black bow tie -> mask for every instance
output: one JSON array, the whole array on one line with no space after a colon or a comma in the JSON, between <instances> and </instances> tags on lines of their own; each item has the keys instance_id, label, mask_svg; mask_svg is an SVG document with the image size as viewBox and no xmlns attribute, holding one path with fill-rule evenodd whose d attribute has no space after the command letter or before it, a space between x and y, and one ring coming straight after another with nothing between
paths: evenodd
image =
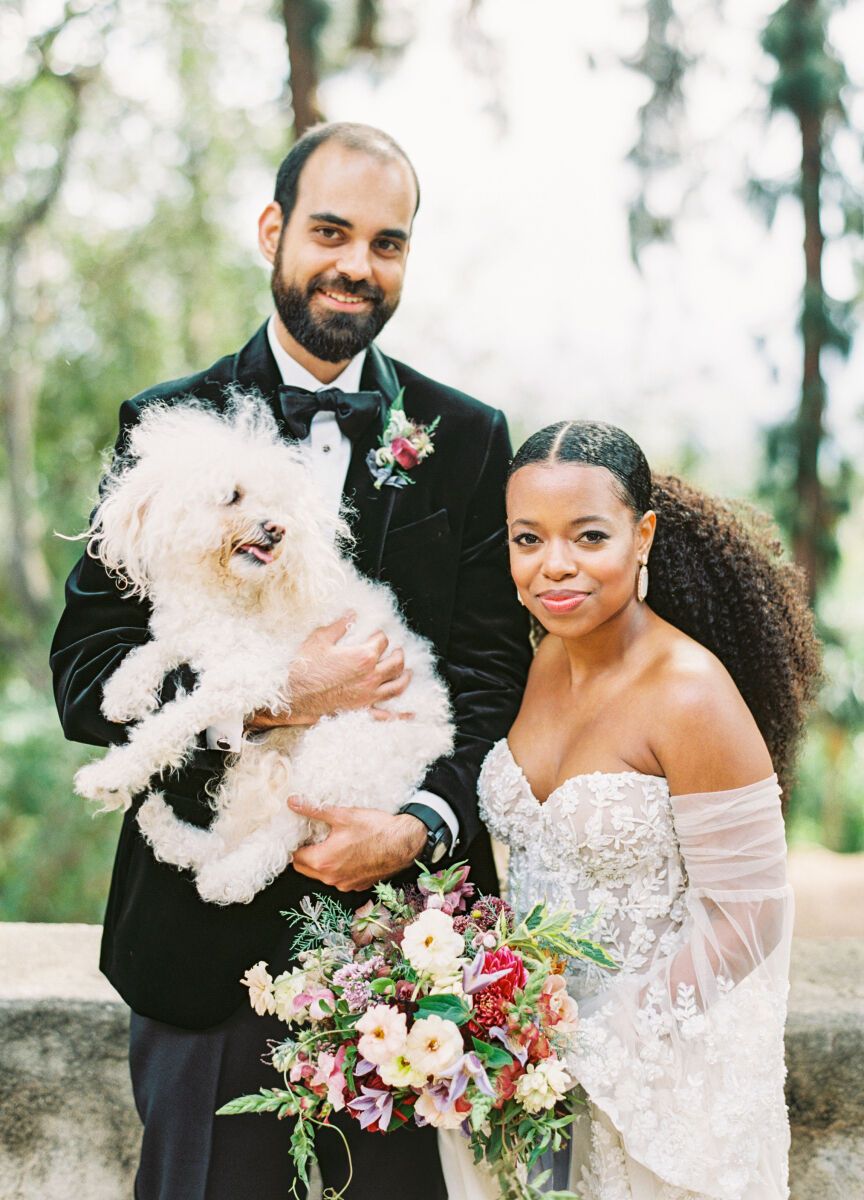
<instances>
[{"instance_id":1,"label":"black bow tie","mask_svg":"<svg viewBox=\"0 0 864 1200\"><path fill-rule=\"evenodd\" d=\"M308 437L312 419L318 412L327 411L334 413L340 430L354 443L382 411L382 394L377 391L346 393L337 387L311 392L305 389L284 385L279 388L278 398L286 430L290 437L301 440Z\"/></svg>"}]
</instances>

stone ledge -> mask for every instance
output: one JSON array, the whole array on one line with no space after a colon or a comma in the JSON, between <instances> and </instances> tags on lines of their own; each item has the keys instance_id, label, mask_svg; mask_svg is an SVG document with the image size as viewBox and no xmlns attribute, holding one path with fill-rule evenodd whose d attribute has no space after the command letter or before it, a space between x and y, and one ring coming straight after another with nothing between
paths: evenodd
<instances>
[{"instance_id":1,"label":"stone ledge","mask_svg":"<svg viewBox=\"0 0 864 1200\"><path fill-rule=\"evenodd\" d=\"M132 1100L126 1060L128 1010L97 969L100 927L77 925L0 925L0 1195L5 1200L67 1200L74 1194L92 1200L118 1200L130 1196L141 1130ZM848 1200L864 1187L864 940L800 940L795 942L787 1035L788 1099L793 1129L792 1200Z\"/></svg>"}]
</instances>

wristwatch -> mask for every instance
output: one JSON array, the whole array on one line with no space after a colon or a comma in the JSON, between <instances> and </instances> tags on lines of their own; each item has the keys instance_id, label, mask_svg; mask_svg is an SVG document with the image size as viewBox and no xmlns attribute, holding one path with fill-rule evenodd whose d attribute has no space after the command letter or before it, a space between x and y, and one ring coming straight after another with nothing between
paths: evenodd
<instances>
[{"instance_id":1,"label":"wristwatch","mask_svg":"<svg viewBox=\"0 0 864 1200\"><path fill-rule=\"evenodd\" d=\"M440 813L425 804L418 802L413 802L402 806L399 813L407 813L419 819L427 829L426 843L418 857L425 867L435 866L450 853L452 841L452 833L447 823Z\"/></svg>"}]
</instances>

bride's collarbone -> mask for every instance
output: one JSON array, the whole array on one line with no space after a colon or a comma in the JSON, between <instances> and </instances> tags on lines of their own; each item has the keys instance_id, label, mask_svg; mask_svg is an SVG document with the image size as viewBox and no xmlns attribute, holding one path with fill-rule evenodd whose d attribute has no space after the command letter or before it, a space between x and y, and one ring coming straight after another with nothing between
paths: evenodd
<instances>
[{"instance_id":1,"label":"bride's collarbone","mask_svg":"<svg viewBox=\"0 0 864 1200\"><path fill-rule=\"evenodd\" d=\"M522 709L508 737L510 752L525 776L534 795L542 801L572 778L599 772L605 774L633 773L658 776L663 773L650 747L650 717L618 702L594 705L587 703L545 708L532 712Z\"/></svg>"}]
</instances>

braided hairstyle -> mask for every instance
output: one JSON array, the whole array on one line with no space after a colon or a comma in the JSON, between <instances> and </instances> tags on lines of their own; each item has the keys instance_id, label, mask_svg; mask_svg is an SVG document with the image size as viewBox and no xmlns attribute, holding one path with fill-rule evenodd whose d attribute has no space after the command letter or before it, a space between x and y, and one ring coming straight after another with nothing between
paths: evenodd
<instances>
[{"instance_id":1,"label":"braided hairstyle","mask_svg":"<svg viewBox=\"0 0 864 1200\"><path fill-rule=\"evenodd\" d=\"M640 446L621 429L598 421L559 422L534 433L513 457L508 477L526 465L559 462L605 467L613 477L616 493L638 520L650 509L657 514L657 526L650 557L650 605L655 613L711 651L725 665L759 727L785 791L791 781L796 750L821 679L821 655L800 569L784 559L782 547L770 519L747 504L717 499L671 475L653 475Z\"/></svg>"}]
</instances>

